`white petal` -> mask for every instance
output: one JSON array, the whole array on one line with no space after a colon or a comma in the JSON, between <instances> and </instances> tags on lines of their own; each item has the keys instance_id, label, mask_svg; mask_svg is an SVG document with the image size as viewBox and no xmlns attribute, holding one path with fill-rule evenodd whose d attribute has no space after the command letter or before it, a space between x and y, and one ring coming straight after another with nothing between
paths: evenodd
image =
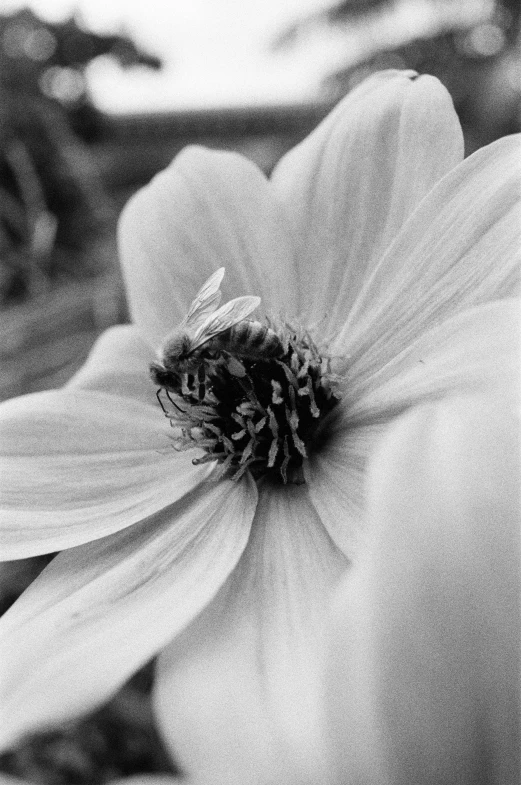
<instances>
[{"instance_id":1,"label":"white petal","mask_svg":"<svg viewBox=\"0 0 521 785\"><path fill-rule=\"evenodd\" d=\"M56 723L90 710L111 696L127 678L179 632L212 598L237 562L246 544L255 509L257 494L253 482L245 480L237 484L227 481L205 484L166 511L104 539L60 553L0 621L2 636L3 720L0 732L3 745L9 745L21 733Z\"/></svg>"},{"instance_id":2,"label":"white petal","mask_svg":"<svg viewBox=\"0 0 521 785\"><path fill-rule=\"evenodd\" d=\"M491 391L501 385L509 385L512 389L521 388L519 359L521 355L521 303L517 300L505 300L476 307L465 312L425 334L382 367L370 365L368 357L365 370L360 363L346 379L344 398L340 406L334 432L328 443L304 465L311 499L323 522L335 542L351 560L355 558L365 535L365 479L367 464L379 439L395 418L407 409L420 403L454 394L483 390Z\"/></svg>"},{"instance_id":3,"label":"white petal","mask_svg":"<svg viewBox=\"0 0 521 785\"><path fill-rule=\"evenodd\" d=\"M338 409L338 415L331 438L304 466L311 499L323 522L335 542L351 560L356 556L365 533L364 488L367 463L379 438L392 421L407 408L432 399L480 389L491 390L501 384L508 384L514 389L521 386L519 359L521 355L521 302L515 299L495 302L470 309L423 335L381 367L366 356L347 376L344 386L344 398Z\"/></svg>"},{"instance_id":4,"label":"white petal","mask_svg":"<svg viewBox=\"0 0 521 785\"><path fill-rule=\"evenodd\" d=\"M180 322L202 284L218 267L225 266L226 274L222 288L225 300L241 295L256 295L263 299L262 308L295 312L296 278L292 246L281 210L265 177L255 165L235 153L214 152L200 148L186 148L171 165L132 199L123 212L120 225L120 245L132 316L145 337L156 347L168 332Z\"/></svg>"},{"instance_id":5,"label":"white petal","mask_svg":"<svg viewBox=\"0 0 521 785\"><path fill-rule=\"evenodd\" d=\"M301 288L301 308L326 330L328 324L342 324L365 279L370 273L405 221L435 184L463 159L463 140L460 126L449 95L441 83L429 75L414 79L414 72L386 72L366 81L346 97L330 116L300 145L283 158L273 173L273 182L293 220L299 239L299 277Z\"/></svg>"},{"instance_id":6,"label":"white petal","mask_svg":"<svg viewBox=\"0 0 521 785\"><path fill-rule=\"evenodd\" d=\"M429 194L406 224L367 282L358 297L334 348L337 353L348 353L351 364L370 352L372 361L383 365L391 356L407 346L425 331L468 308L486 302L516 295L519 290L519 269L521 254L521 135L504 138L478 151L446 176Z\"/></svg>"},{"instance_id":7,"label":"white petal","mask_svg":"<svg viewBox=\"0 0 521 785\"><path fill-rule=\"evenodd\" d=\"M125 398L131 398L151 404L156 404L155 396L156 388L151 380L149 370L150 364L156 359L154 350L144 342L135 326L129 325L119 325L109 329L100 336L94 345L85 364L68 383L66 387L75 387L109 393Z\"/></svg>"},{"instance_id":8,"label":"white petal","mask_svg":"<svg viewBox=\"0 0 521 785\"><path fill-rule=\"evenodd\" d=\"M430 399L493 386L500 382L514 386L519 383L519 360L521 348L521 301L513 299L489 303L468 309L419 336L408 345L393 347L396 353L385 362L378 354L362 357L350 367L345 384L345 404L343 408L344 427L349 428L355 423L382 421L392 417L411 406Z\"/></svg>"},{"instance_id":9,"label":"white petal","mask_svg":"<svg viewBox=\"0 0 521 785\"><path fill-rule=\"evenodd\" d=\"M0 473L2 477L2 489L0 521L1 559L19 558L67 548L105 536L144 519L178 500L208 476L209 467L194 467L191 462L191 452L179 453L173 448L170 427L159 407L112 395L69 388L58 392L40 393L11 400L3 404L0 411Z\"/></svg>"},{"instance_id":10,"label":"white petal","mask_svg":"<svg viewBox=\"0 0 521 785\"><path fill-rule=\"evenodd\" d=\"M474 395L416 409L399 421L383 444L370 473L368 505L369 542L340 593L336 610L329 680L329 724L337 773L330 782L399 783L472 785L480 783L517 783L520 769L520 694L519 690L521 617L520 586L520 443L519 401L497 394L491 397Z\"/></svg>"},{"instance_id":11,"label":"white petal","mask_svg":"<svg viewBox=\"0 0 521 785\"><path fill-rule=\"evenodd\" d=\"M330 592L346 562L329 539L308 500L305 487L263 487L249 543L237 567L216 598L190 628L160 655L156 688L157 714L166 743L171 744L181 768L198 782L216 785L235 783L317 783L322 761L318 721L320 694L318 674L323 636L323 622Z\"/></svg>"},{"instance_id":12,"label":"white petal","mask_svg":"<svg viewBox=\"0 0 521 785\"><path fill-rule=\"evenodd\" d=\"M367 463L388 424L384 421L358 427L340 427L321 451L311 455L309 461L304 464L305 477L308 485L310 498L324 525L335 543L350 560L355 559L365 534L365 487Z\"/></svg>"}]
</instances>

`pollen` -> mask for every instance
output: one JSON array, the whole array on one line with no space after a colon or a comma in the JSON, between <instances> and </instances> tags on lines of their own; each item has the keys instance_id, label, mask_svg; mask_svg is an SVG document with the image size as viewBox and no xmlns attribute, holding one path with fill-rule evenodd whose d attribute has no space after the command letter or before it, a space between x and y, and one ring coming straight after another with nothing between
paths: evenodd
<instances>
[{"instance_id":1,"label":"pollen","mask_svg":"<svg viewBox=\"0 0 521 785\"><path fill-rule=\"evenodd\" d=\"M228 477L237 481L248 471L256 480L267 477L277 482L299 484L304 482L303 464L315 447L327 416L339 402L338 380L331 368L331 360L315 343L308 331L294 328L285 322L280 328L275 328L283 346L283 353L275 358L249 359L243 356L237 357L223 350L214 357L203 357L196 371L179 375L173 384L166 383L158 392L158 399L177 434L172 436L175 449L182 450L200 448L204 453L193 459L194 465L217 461L214 478Z\"/></svg>"}]
</instances>

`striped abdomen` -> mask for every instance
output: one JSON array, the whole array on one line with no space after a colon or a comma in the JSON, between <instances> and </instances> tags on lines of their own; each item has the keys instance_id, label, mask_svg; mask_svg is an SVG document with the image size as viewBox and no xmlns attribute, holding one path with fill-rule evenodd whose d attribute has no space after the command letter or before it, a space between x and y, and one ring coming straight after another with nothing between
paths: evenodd
<instances>
[{"instance_id":1,"label":"striped abdomen","mask_svg":"<svg viewBox=\"0 0 521 785\"><path fill-rule=\"evenodd\" d=\"M255 360L266 358L280 357L284 352L283 346L279 337L272 329L258 321L243 320L213 338L205 345L205 349L210 352L225 351L234 356Z\"/></svg>"}]
</instances>

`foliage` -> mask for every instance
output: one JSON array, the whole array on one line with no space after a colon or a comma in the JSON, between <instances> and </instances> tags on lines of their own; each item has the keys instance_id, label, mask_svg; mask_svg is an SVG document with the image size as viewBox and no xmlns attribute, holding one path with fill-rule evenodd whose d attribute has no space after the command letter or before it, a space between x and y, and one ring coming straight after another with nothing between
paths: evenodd
<instances>
[{"instance_id":1,"label":"foliage","mask_svg":"<svg viewBox=\"0 0 521 785\"><path fill-rule=\"evenodd\" d=\"M499 3L491 17L467 27L455 27L406 41L400 45L380 49L361 61L339 70L325 79L323 87L326 95L335 100L372 73L388 68L411 68L420 73L431 74L440 79L451 93L466 137L467 152L470 152L502 136L517 132L521 127L521 48L518 40L521 5L511 11Z\"/></svg>"},{"instance_id":2,"label":"foliage","mask_svg":"<svg viewBox=\"0 0 521 785\"><path fill-rule=\"evenodd\" d=\"M470 13L470 3L452 4L438 0L418 5L418 9L430 7L430 23L421 31L412 32L401 28L399 15L393 18L393 3L388 0L344 0L301 20L285 31L275 44L278 48L296 45L300 32L327 28L346 33L345 63L324 79L321 94L328 101L336 102L366 77L378 71L390 68L415 70L419 73L435 75L447 87L454 101L466 138L468 153L504 135L516 132L521 126L521 50L520 33L521 5L518 0L495 0L488 10L484 7L481 13ZM362 54L351 49L352 34L359 35L366 49ZM385 33L386 25L394 18L391 33Z\"/></svg>"},{"instance_id":3,"label":"foliage","mask_svg":"<svg viewBox=\"0 0 521 785\"><path fill-rule=\"evenodd\" d=\"M62 280L96 274L102 262L95 260L88 249L106 227L113 226L114 212L85 143L94 137L99 126L98 114L91 102L84 74L85 67L97 56L105 54L115 57L125 66L137 64L158 68L159 61L138 49L128 37L117 35L99 35L86 30L73 18L61 23L46 23L27 8L10 15L0 16L0 301L5 304L19 301L38 294Z\"/></svg>"}]
</instances>

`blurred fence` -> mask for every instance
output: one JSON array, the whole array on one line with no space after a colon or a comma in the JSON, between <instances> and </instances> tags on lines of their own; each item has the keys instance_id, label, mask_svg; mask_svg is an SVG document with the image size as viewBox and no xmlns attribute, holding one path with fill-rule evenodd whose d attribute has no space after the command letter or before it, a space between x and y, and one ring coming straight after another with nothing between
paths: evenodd
<instances>
[{"instance_id":1,"label":"blurred fence","mask_svg":"<svg viewBox=\"0 0 521 785\"><path fill-rule=\"evenodd\" d=\"M165 167L182 148L189 144L199 144L211 147L239 151L254 161L265 173L269 173L281 155L307 135L332 108L331 102L284 106L219 109L104 118L97 140L91 147L105 183L115 196L125 194L148 181L155 173Z\"/></svg>"},{"instance_id":2,"label":"blurred fence","mask_svg":"<svg viewBox=\"0 0 521 785\"><path fill-rule=\"evenodd\" d=\"M125 320L125 306L123 292L118 276L107 275L93 281L74 284L63 287L41 298L8 310L1 316L0 327L2 338L0 359L1 363L0 398L5 399L13 396L59 386L66 382L84 361L96 337L107 327Z\"/></svg>"},{"instance_id":3,"label":"blurred fence","mask_svg":"<svg viewBox=\"0 0 521 785\"><path fill-rule=\"evenodd\" d=\"M265 172L269 173L281 155L308 134L329 110L329 104L308 105L267 107L248 109L209 110L140 116L103 117L95 141L88 146L90 162L97 170L101 182L114 206L114 223L103 241L103 246L94 244L92 254L106 256L98 274L81 280L53 285L41 294L3 308L0 318L0 400L61 385L81 366L97 336L110 325L127 321L127 312L115 245L116 216L128 197L171 161L186 144L201 144L211 147L238 151L250 158Z\"/></svg>"}]
</instances>

